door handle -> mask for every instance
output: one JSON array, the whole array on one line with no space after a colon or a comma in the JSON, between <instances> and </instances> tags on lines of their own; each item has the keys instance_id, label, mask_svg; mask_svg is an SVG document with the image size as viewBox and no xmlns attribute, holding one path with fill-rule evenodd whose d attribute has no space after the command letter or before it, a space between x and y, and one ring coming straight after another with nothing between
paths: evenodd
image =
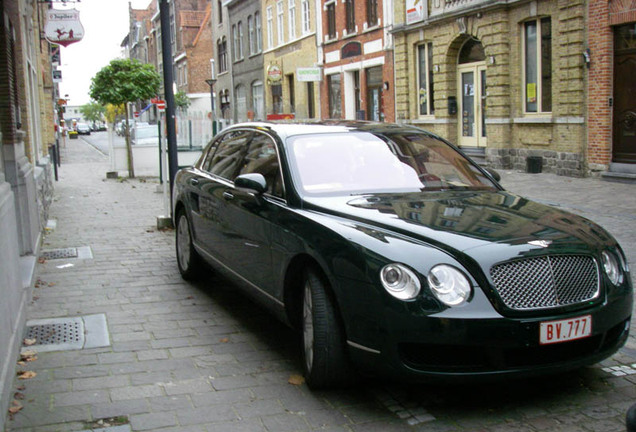
<instances>
[{"instance_id":1,"label":"door handle","mask_svg":"<svg viewBox=\"0 0 636 432\"><path fill-rule=\"evenodd\" d=\"M191 178L190 180L190 184L193 186L197 186L199 184L199 180L195 178Z\"/></svg>"},{"instance_id":2,"label":"door handle","mask_svg":"<svg viewBox=\"0 0 636 432\"><path fill-rule=\"evenodd\" d=\"M230 192L229 191L225 191L224 193L223 191L223 198L227 200L232 200L234 199L234 195Z\"/></svg>"}]
</instances>

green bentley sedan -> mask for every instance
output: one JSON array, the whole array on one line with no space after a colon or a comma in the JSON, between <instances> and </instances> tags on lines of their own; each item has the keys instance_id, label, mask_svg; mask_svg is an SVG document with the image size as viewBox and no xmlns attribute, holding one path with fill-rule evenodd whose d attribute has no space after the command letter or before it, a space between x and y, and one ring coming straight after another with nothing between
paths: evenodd
<instances>
[{"instance_id":1,"label":"green bentley sedan","mask_svg":"<svg viewBox=\"0 0 636 432\"><path fill-rule=\"evenodd\" d=\"M194 166L180 170L175 178L173 197L177 263L183 278L206 277L202 270L211 266L284 321L300 331L305 379L312 388L338 386L355 373L377 374L407 381L460 378L490 378L554 373L599 362L617 351L627 340L632 308L632 283L624 253L610 233L585 218L508 193L498 183L499 174L475 164L453 145L419 128L381 123L351 122L314 123L249 123L234 125L217 135Z\"/></svg>"}]
</instances>

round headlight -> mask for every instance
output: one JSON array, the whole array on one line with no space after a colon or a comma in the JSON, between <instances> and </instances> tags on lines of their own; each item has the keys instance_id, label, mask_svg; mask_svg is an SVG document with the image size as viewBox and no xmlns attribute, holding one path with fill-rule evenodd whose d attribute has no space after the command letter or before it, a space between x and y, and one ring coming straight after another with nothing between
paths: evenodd
<instances>
[{"instance_id":1,"label":"round headlight","mask_svg":"<svg viewBox=\"0 0 636 432\"><path fill-rule=\"evenodd\" d=\"M610 280L614 285L619 285L622 281L622 273L618 264L616 257L611 253L607 251L602 251L602 261L604 270L606 274Z\"/></svg>"},{"instance_id":2,"label":"round headlight","mask_svg":"<svg viewBox=\"0 0 636 432\"><path fill-rule=\"evenodd\" d=\"M412 270L403 265L394 263L384 266L381 271L381 282L385 289L393 296L401 300L409 300L414 298L419 294L421 286L419 280Z\"/></svg>"},{"instance_id":3,"label":"round headlight","mask_svg":"<svg viewBox=\"0 0 636 432\"><path fill-rule=\"evenodd\" d=\"M451 266L444 264L440 264L431 269L427 277L429 285L434 295L442 302L449 306L456 306L461 304L468 300L472 291L469 281L462 272Z\"/></svg>"}]
</instances>

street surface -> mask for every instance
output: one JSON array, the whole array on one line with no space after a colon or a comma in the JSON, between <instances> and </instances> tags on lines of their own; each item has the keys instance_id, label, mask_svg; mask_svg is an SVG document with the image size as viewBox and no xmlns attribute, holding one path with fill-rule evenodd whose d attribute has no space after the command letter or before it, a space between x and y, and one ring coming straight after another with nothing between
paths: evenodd
<instances>
[{"instance_id":1,"label":"street surface","mask_svg":"<svg viewBox=\"0 0 636 432\"><path fill-rule=\"evenodd\" d=\"M145 179L105 179L109 158L85 143L108 143L105 132L70 141L61 149L62 164L49 219L57 221L44 240L43 250L90 246L92 259L42 259L27 320L105 314L108 326L110 347L38 353L36 360L17 367L19 371L35 371L38 376L16 381L16 398L23 407L6 426L11 431L73 431L119 425L99 431L268 431L275 432L298 431L439 431L521 432L542 431L624 431L624 413L636 400L636 343L633 329L627 346L607 361L575 372L548 377L474 385L415 385L364 379L352 389L313 392L298 380L301 368L296 335L238 292L230 283L211 273L203 281L193 284L181 280L174 257L174 230L156 230L156 217L163 213L162 195L156 192L158 181ZM636 268L636 201L633 185L601 181L502 171L503 184L512 191L577 212L602 224L623 243L632 269Z\"/></svg>"}]
</instances>

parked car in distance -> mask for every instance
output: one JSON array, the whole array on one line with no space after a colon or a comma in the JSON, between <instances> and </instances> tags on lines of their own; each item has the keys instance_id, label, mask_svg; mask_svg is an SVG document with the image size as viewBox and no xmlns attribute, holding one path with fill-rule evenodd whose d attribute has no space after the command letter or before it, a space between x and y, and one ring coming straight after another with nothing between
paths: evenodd
<instances>
[{"instance_id":1,"label":"parked car in distance","mask_svg":"<svg viewBox=\"0 0 636 432\"><path fill-rule=\"evenodd\" d=\"M78 123L76 127L76 130L78 134L83 135L89 135L91 134L91 130L88 124L84 123Z\"/></svg>"},{"instance_id":2,"label":"parked car in distance","mask_svg":"<svg viewBox=\"0 0 636 432\"><path fill-rule=\"evenodd\" d=\"M132 129L131 134L131 145L158 145L159 141L159 133L157 125L148 125L146 122L146 125L142 125L138 124Z\"/></svg>"},{"instance_id":3,"label":"parked car in distance","mask_svg":"<svg viewBox=\"0 0 636 432\"><path fill-rule=\"evenodd\" d=\"M627 340L631 317L633 288L627 261L619 244L608 232L588 219L506 192L497 181L498 174L471 161L459 149L439 137L415 127L363 122L291 123L281 124L264 122L233 125L216 136L193 166L181 169L176 175L173 196L177 265L186 280L200 274L202 263L208 263L301 333L304 374L311 388L337 386L348 380L352 370L395 377L406 381L529 376L570 370L601 361L616 352Z\"/></svg>"}]
</instances>

